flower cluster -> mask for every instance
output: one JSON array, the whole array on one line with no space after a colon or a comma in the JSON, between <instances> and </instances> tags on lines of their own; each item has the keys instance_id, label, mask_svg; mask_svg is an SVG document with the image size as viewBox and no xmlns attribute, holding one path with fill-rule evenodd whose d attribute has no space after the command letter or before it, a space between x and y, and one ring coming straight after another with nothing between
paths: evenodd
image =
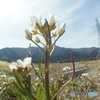
<instances>
[{"instance_id":1,"label":"flower cluster","mask_svg":"<svg viewBox=\"0 0 100 100\"><path fill-rule=\"evenodd\" d=\"M24 72L28 73L29 71L30 73L31 67L31 57L28 57L23 60L23 61L19 59L19 60L16 61L18 62L14 62L9 66L11 70L11 71Z\"/></svg>"},{"instance_id":2,"label":"flower cluster","mask_svg":"<svg viewBox=\"0 0 100 100\"><path fill-rule=\"evenodd\" d=\"M42 23L42 18L41 16L38 18L34 16L31 17L32 25L31 23L30 28L25 30L26 35L26 39L30 40L31 41L42 50L45 56L44 58L45 60L45 70L43 71L41 67L42 62L39 62L39 68L35 68L31 62L31 57L28 57L23 60L17 60L17 62L14 62L9 66L11 70L11 72L12 70L16 79L16 85L19 89L24 95L25 96L29 98L29 100L40 100L40 99L44 100L46 98L48 100L54 99L58 94L60 90L61 91L65 86L65 85L58 91L58 90L59 89L56 90L56 87L52 90L50 90L49 73L49 67L51 54L52 54L55 48L55 45L58 39L64 34L66 25L65 23L60 24L62 25L57 25L58 20L59 22L60 17L58 16L49 14L49 20L45 19L44 23ZM35 81L38 83L39 82L37 89L36 90L33 94L31 90L32 89L31 84L31 75L27 74L31 71L31 65L33 69L37 76ZM55 89L58 93L57 93L56 92L51 95L51 92L49 91L55 91ZM44 39L43 41L39 38L41 37ZM39 44L42 44L44 48L41 48L43 47ZM41 94L42 95L37 95L37 94ZM30 52L30 47L29 50ZM51 96L54 95L53 97ZM65 69L67 69L66 67ZM44 75L43 73L44 71ZM51 80L53 80L52 78ZM60 81L59 82L60 84ZM42 96L44 97L41 97Z\"/></svg>"},{"instance_id":3,"label":"flower cluster","mask_svg":"<svg viewBox=\"0 0 100 100\"><path fill-rule=\"evenodd\" d=\"M84 77L88 77L89 74L88 73L84 73L80 76Z\"/></svg>"},{"instance_id":4,"label":"flower cluster","mask_svg":"<svg viewBox=\"0 0 100 100\"><path fill-rule=\"evenodd\" d=\"M62 69L63 71L67 71L71 69L69 68L71 67L67 66Z\"/></svg>"},{"instance_id":5,"label":"flower cluster","mask_svg":"<svg viewBox=\"0 0 100 100\"><path fill-rule=\"evenodd\" d=\"M32 24L30 25L30 29L26 29L25 31L26 35L26 39L33 41L36 43L42 43L43 44L39 38L38 35L42 36L45 40L47 43L47 37L49 37L48 35L50 32L51 37L50 35L50 38L55 37L57 38L58 37L62 36L65 31L66 24L64 23L63 22L60 26L56 27L58 26L56 25L58 21L60 18L59 16L49 14L49 19L47 22L46 18L44 23L42 23L42 17L41 16L38 18L34 16L31 17Z\"/></svg>"}]
</instances>

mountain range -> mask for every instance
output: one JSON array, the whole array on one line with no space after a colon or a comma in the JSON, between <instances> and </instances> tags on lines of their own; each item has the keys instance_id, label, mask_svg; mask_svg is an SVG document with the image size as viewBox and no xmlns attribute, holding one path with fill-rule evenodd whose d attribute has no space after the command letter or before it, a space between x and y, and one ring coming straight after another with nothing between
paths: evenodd
<instances>
[{"instance_id":1,"label":"mountain range","mask_svg":"<svg viewBox=\"0 0 100 100\"><path fill-rule=\"evenodd\" d=\"M70 50L72 50L74 57L75 60L80 60L91 59L95 59L98 54L98 48L94 47L88 48L70 48L60 47L56 46L54 52L52 54L51 58L51 62L60 61L70 61L71 57L70 59ZM27 56L28 50L28 48L23 48L14 47L10 48L6 48L0 49L0 60L12 61L16 61L18 59L23 59ZM34 62L37 62L38 61L41 56L43 60L44 59L44 55L42 51L37 47L31 47L32 58Z\"/></svg>"}]
</instances>

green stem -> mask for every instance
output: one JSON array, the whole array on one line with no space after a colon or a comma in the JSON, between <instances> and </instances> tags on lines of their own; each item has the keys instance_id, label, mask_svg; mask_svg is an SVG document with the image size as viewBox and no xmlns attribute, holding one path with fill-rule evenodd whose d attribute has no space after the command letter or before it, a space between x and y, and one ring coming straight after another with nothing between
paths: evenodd
<instances>
[{"instance_id":1,"label":"green stem","mask_svg":"<svg viewBox=\"0 0 100 100\"><path fill-rule=\"evenodd\" d=\"M60 37L59 35L57 38L52 45L52 46L55 45L55 44Z\"/></svg>"},{"instance_id":2,"label":"green stem","mask_svg":"<svg viewBox=\"0 0 100 100\"><path fill-rule=\"evenodd\" d=\"M39 75L34 66L32 62L31 64L33 69L34 69L35 73L39 78L40 79L41 79L40 75Z\"/></svg>"},{"instance_id":3,"label":"green stem","mask_svg":"<svg viewBox=\"0 0 100 100\"><path fill-rule=\"evenodd\" d=\"M45 84L46 92L46 96L47 100L50 100L49 87L49 67L50 57L49 52L47 47L46 47L45 60Z\"/></svg>"},{"instance_id":4,"label":"green stem","mask_svg":"<svg viewBox=\"0 0 100 100\"><path fill-rule=\"evenodd\" d=\"M45 54L45 50L38 45L35 41L31 40L35 45L37 45Z\"/></svg>"},{"instance_id":5,"label":"green stem","mask_svg":"<svg viewBox=\"0 0 100 100\"><path fill-rule=\"evenodd\" d=\"M50 56L51 45L52 43L51 42L51 38L50 29L48 23L48 22L45 18L45 23L48 33L46 35L46 40L45 38L46 42L46 45L45 50L46 48L45 57L45 83L46 95L46 99L49 100L50 100L49 86L49 70Z\"/></svg>"}]
</instances>

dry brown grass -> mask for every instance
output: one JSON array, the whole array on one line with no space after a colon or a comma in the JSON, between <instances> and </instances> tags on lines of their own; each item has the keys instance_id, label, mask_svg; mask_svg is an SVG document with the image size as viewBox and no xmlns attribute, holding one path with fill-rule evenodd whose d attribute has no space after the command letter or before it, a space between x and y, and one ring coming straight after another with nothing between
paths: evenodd
<instances>
[{"instance_id":1,"label":"dry brown grass","mask_svg":"<svg viewBox=\"0 0 100 100\"><path fill-rule=\"evenodd\" d=\"M100 60L93 60L89 61L83 61L75 62L75 65L76 69L87 67L89 70L85 71L89 74L88 79L90 79L91 82L90 83L87 79L88 85L88 90L90 90L90 92L93 91L94 92L98 92L100 94L100 65ZM58 75L59 75L63 73L62 68L65 68L63 67L67 66L71 67L71 71L72 69L72 63L71 62L69 63L50 63L50 77L53 77L54 78L54 82ZM92 100L97 99L95 100L100 100L100 95L98 96L99 97L91 97L86 98L84 97L82 98L80 97L76 99L87 100ZM68 85L65 89L65 90L62 91L61 96L62 94L64 98L68 98L67 92L68 93L69 86ZM82 87L77 87L76 91L80 90L81 88L85 91L87 91L87 90ZM80 83L84 82L84 78L82 81L77 81ZM34 65L37 67L37 64ZM72 100L77 100L75 99L74 99Z\"/></svg>"},{"instance_id":2,"label":"dry brown grass","mask_svg":"<svg viewBox=\"0 0 100 100\"><path fill-rule=\"evenodd\" d=\"M87 67L88 69L90 69L85 72L89 74L88 77L89 80L87 80L88 85L88 89L87 90L83 87L77 87L76 91L80 90L81 89L85 90L83 91L87 91L89 90L91 92L98 92L99 96L98 94L98 97L87 97L89 98L82 97L76 98L80 100L80 99L83 100L94 100L94 99L96 100L100 100L100 60L93 60L89 61L83 61L75 62L75 65L76 69ZM72 63L51 63L50 66L50 75L51 73L52 77L55 77L62 73L63 73L62 68L65 68L63 67L67 66L71 67L71 71L72 69ZM64 98L68 98L68 91L70 86L67 86L62 92L61 94L63 97ZM80 81L78 81L80 80L76 81L80 83L78 84L83 83L84 83L85 80L84 79ZM66 80L67 82L67 78L64 78L66 79L65 82ZM88 81L90 80L91 82ZM77 99L72 99L75 100ZM66 75L64 76L66 77ZM55 78L54 79L55 81Z\"/></svg>"},{"instance_id":3,"label":"dry brown grass","mask_svg":"<svg viewBox=\"0 0 100 100\"><path fill-rule=\"evenodd\" d=\"M88 88L90 90L95 91L93 92L98 92L100 95L100 61L98 60L93 60L89 61L83 61L75 62L75 65L76 69L80 68L87 67L90 69L87 71L89 75L88 77L91 81L93 83L89 83ZM62 68L65 68L63 67L67 66L71 67L71 71L72 69L72 63L70 62L68 63L50 63L50 78L53 77L54 83L56 78L57 80L57 76L63 73ZM0 70L7 70L5 71L9 70L9 65L10 63L2 61L0 61ZM63 98L68 98L68 94L70 85L66 87L60 94L61 94ZM93 98L91 97L87 99L83 98L84 99L81 99L81 96L80 98L81 100L93 100L95 99L91 99ZM98 96L96 100L100 100L100 96ZM38 64L34 64L35 67L38 67ZM76 91L80 89L80 87L77 87ZM44 68L44 64L42 64L43 69ZM83 81L81 83L85 81L83 79ZM94 98L96 98L96 97L92 97ZM75 100L77 99L72 99ZM65 81L67 81L66 79Z\"/></svg>"},{"instance_id":4,"label":"dry brown grass","mask_svg":"<svg viewBox=\"0 0 100 100\"><path fill-rule=\"evenodd\" d=\"M5 61L0 61L0 67L8 67L9 65L9 63Z\"/></svg>"},{"instance_id":5,"label":"dry brown grass","mask_svg":"<svg viewBox=\"0 0 100 100\"><path fill-rule=\"evenodd\" d=\"M5 61L0 61L0 69L1 71L5 70L9 70L9 64L11 64Z\"/></svg>"}]
</instances>

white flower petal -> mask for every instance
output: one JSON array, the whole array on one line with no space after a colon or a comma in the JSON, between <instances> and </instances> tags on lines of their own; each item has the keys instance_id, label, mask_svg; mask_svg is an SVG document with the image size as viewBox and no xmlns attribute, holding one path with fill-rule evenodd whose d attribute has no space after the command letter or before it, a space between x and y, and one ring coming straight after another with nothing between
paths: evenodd
<instances>
[{"instance_id":1,"label":"white flower petal","mask_svg":"<svg viewBox=\"0 0 100 100\"><path fill-rule=\"evenodd\" d=\"M19 65L15 62L12 62L12 65L18 66Z\"/></svg>"},{"instance_id":2,"label":"white flower petal","mask_svg":"<svg viewBox=\"0 0 100 100\"><path fill-rule=\"evenodd\" d=\"M40 15L40 18L38 18L34 16L32 16L31 19L33 26L36 27L36 22L41 28L42 24L41 23L42 17Z\"/></svg>"},{"instance_id":3,"label":"white flower petal","mask_svg":"<svg viewBox=\"0 0 100 100\"><path fill-rule=\"evenodd\" d=\"M60 16L55 15L55 16L56 21L57 23L60 18Z\"/></svg>"},{"instance_id":4,"label":"white flower petal","mask_svg":"<svg viewBox=\"0 0 100 100\"><path fill-rule=\"evenodd\" d=\"M18 64L15 62L14 62L10 65L9 66L12 72L13 70L14 68L15 70L19 68L17 68Z\"/></svg>"},{"instance_id":5,"label":"white flower petal","mask_svg":"<svg viewBox=\"0 0 100 100\"><path fill-rule=\"evenodd\" d=\"M66 25L66 23L62 23L58 29L58 33L60 36L64 34Z\"/></svg>"},{"instance_id":6,"label":"white flower petal","mask_svg":"<svg viewBox=\"0 0 100 100\"><path fill-rule=\"evenodd\" d=\"M67 66L62 69L63 71L67 71L71 69L69 68L71 67Z\"/></svg>"},{"instance_id":7,"label":"white flower petal","mask_svg":"<svg viewBox=\"0 0 100 100\"><path fill-rule=\"evenodd\" d=\"M39 16L39 20L41 23L42 19L42 16Z\"/></svg>"},{"instance_id":8,"label":"white flower petal","mask_svg":"<svg viewBox=\"0 0 100 100\"><path fill-rule=\"evenodd\" d=\"M52 15L51 14L50 12L48 15L49 16L49 20L50 20Z\"/></svg>"},{"instance_id":9,"label":"white flower petal","mask_svg":"<svg viewBox=\"0 0 100 100\"><path fill-rule=\"evenodd\" d=\"M29 40L33 39L32 38L32 33L29 33L31 32L27 29L25 30L26 36L26 38Z\"/></svg>"},{"instance_id":10,"label":"white flower petal","mask_svg":"<svg viewBox=\"0 0 100 100\"><path fill-rule=\"evenodd\" d=\"M84 73L83 72L82 77L87 77L88 75L88 73Z\"/></svg>"},{"instance_id":11,"label":"white flower petal","mask_svg":"<svg viewBox=\"0 0 100 100\"><path fill-rule=\"evenodd\" d=\"M55 23L56 24L60 18L60 17L56 15L51 15L49 12L48 16L49 14L49 24L53 25Z\"/></svg>"},{"instance_id":12,"label":"white flower petal","mask_svg":"<svg viewBox=\"0 0 100 100\"><path fill-rule=\"evenodd\" d=\"M56 17L52 16L51 15L50 22L55 23L55 18Z\"/></svg>"},{"instance_id":13,"label":"white flower petal","mask_svg":"<svg viewBox=\"0 0 100 100\"><path fill-rule=\"evenodd\" d=\"M17 62L20 67L25 67L25 65L20 59L18 60L17 61Z\"/></svg>"},{"instance_id":14,"label":"white flower petal","mask_svg":"<svg viewBox=\"0 0 100 100\"><path fill-rule=\"evenodd\" d=\"M28 57L24 59L23 62L25 66L26 67L30 65L31 63L31 59L32 61L31 57Z\"/></svg>"},{"instance_id":15,"label":"white flower petal","mask_svg":"<svg viewBox=\"0 0 100 100\"><path fill-rule=\"evenodd\" d=\"M37 17L36 16L32 16L31 19L31 20L33 24L33 25L37 23L36 22Z\"/></svg>"},{"instance_id":16,"label":"white flower petal","mask_svg":"<svg viewBox=\"0 0 100 100\"><path fill-rule=\"evenodd\" d=\"M60 27L61 30L65 30L66 24L67 23L62 23Z\"/></svg>"}]
</instances>

